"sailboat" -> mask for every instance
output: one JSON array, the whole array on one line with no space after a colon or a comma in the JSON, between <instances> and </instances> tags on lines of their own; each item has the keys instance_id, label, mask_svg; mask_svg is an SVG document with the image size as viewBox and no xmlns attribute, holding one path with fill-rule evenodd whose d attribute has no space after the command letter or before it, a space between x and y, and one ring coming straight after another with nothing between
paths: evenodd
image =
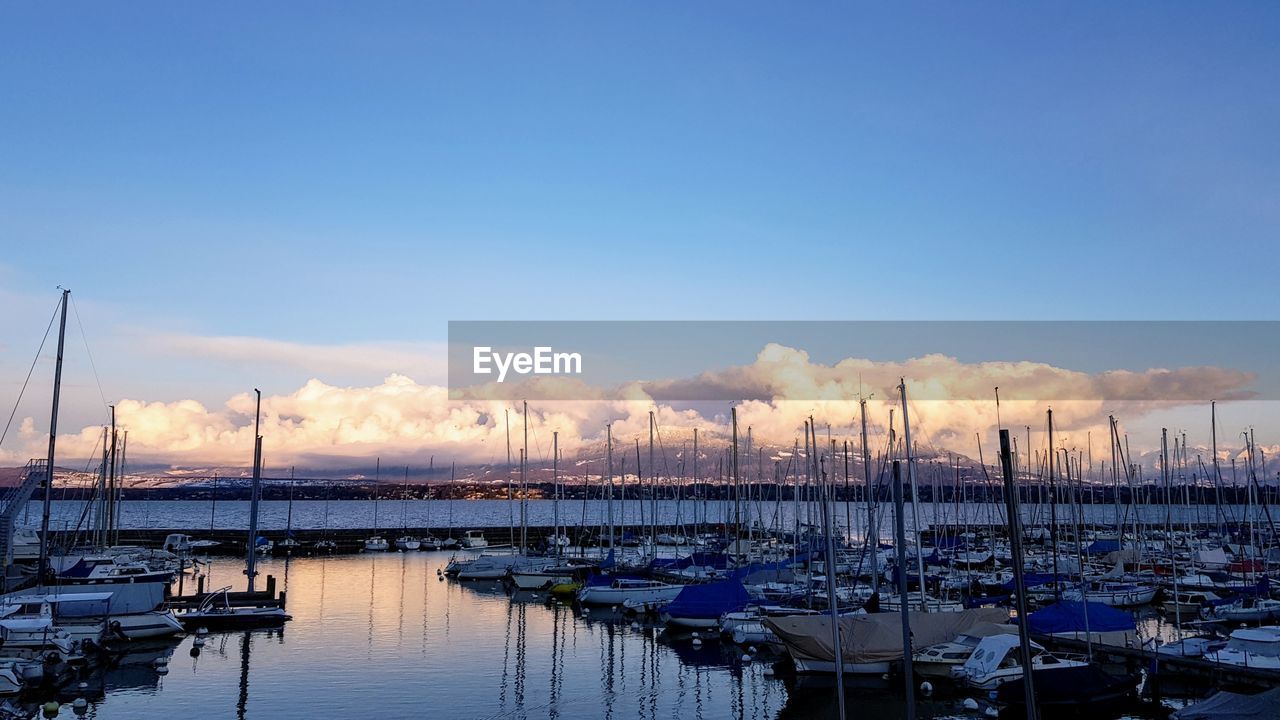
<instances>
[{"instance_id":1,"label":"sailboat","mask_svg":"<svg viewBox=\"0 0 1280 720\"><path fill-rule=\"evenodd\" d=\"M440 549L456 549L460 547L460 541L453 536L453 498L455 491L454 485L456 470L456 463L451 463L448 505L448 530L444 539L440 541L439 545Z\"/></svg>"},{"instance_id":2,"label":"sailboat","mask_svg":"<svg viewBox=\"0 0 1280 720\"><path fill-rule=\"evenodd\" d=\"M428 480L426 486L426 519L425 523L428 528L431 524L431 511L432 503L430 479L433 474L434 460L433 456L429 459ZM442 541L435 537L428 530L428 534L421 539L420 544L421 549L426 550L440 550L442 547Z\"/></svg>"},{"instance_id":3,"label":"sailboat","mask_svg":"<svg viewBox=\"0 0 1280 720\"><path fill-rule=\"evenodd\" d=\"M292 513L294 489L295 485L294 476L294 468L290 468L290 479L286 528L286 537L277 544L277 546L284 549L286 555L290 555L296 549L302 546L302 543L293 537L291 528L292 522Z\"/></svg>"},{"instance_id":4,"label":"sailboat","mask_svg":"<svg viewBox=\"0 0 1280 720\"><path fill-rule=\"evenodd\" d=\"M380 480L380 458L376 460L375 480L373 492L374 510L374 535L367 539L364 543L364 550L369 551L385 551L389 549L389 544L385 538L378 534L378 484Z\"/></svg>"},{"instance_id":5,"label":"sailboat","mask_svg":"<svg viewBox=\"0 0 1280 720\"><path fill-rule=\"evenodd\" d=\"M396 545L398 549L411 551L418 550L421 544L418 539L407 534L407 501L408 473L409 469L406 465L401 501L402 507L402 527L404 534L396 540Z\"/></svg>"},{"instance_id":6,"label":"sailboat","mask_svg":"<svg viewBox=\"0 0 1280 720\"><path fill-rule=\"evenodd\" d=\"M326 482L325 486L324 507L323 528L324 537L320 540L314 543L313 548L314 552L324 552L331 553L336 549L337 543L328 537L329 526L329 516L330 484Z\"/></svg>"},{"instance_id":7,"label":"sailboat","mask_svg":"<svg viewBox=\"0 0 1280 720\"><path fill-rule=\"evenodd\" d=\"M279 605L261 607L232 605L229 586L206 595L195 609L181 613L177 618L186 628L206 628L229 629L278 626L291 619ZM246 546L246 563L247 589L250 594L254 593L256 576L258 528L259 505L261 497L261 471L262 437L259 431L261 393L256 388L257 404L255 415L255 444L249 530Z\"/></svg>"}]
</instances>

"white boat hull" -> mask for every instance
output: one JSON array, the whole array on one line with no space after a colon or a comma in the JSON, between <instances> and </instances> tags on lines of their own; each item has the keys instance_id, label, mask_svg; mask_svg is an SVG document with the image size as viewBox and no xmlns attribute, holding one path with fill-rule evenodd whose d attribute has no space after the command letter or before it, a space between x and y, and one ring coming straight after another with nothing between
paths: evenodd
<instances>
[{"instance_id":1,"label":"white boat hull","mask_svg":"<svg viewBox=\"0 0 1280 720\"><path fill-rule=\"evenodd\" d=\"M639 605L647 603L668 602L674 600L684 586L676 585L665 585L657 587L635 588L616 588L607 586L582 588L578 595L579 602L585 605L616 605L621 606L629 602Z\"/></svg>"}]
</instances>

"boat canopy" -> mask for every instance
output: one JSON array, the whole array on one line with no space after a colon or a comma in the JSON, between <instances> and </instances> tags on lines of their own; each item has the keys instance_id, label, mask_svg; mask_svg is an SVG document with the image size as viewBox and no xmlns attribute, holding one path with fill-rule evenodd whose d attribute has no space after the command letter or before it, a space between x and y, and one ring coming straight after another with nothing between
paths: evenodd
<instances>
[{"instance_id":1,"label":"boat canopy","mask_svg":"<svg viewBox=\"0 0 1280 720\"><path fill-rule=\"evenodd\" d=\"M1172 720L1241 720L1274 717L1276 708L1280 705L1280 688L1273 688L1264 692L1251 695L1220 691L1202 701L1182 709L1172 715Z\"/></svg>"},{"instance_id":2,"label":"boat canopy","mask_svg":"<svg viewBox=\"0 0 1280 720\"><path fill-rule=\"evenodd\" d=\"M839 617L842 655L844 662L864 663L900 660L904 655L901 620L899 613L873 613L860 615L846 615ZM1001 623L1009 621L1008 610L983 608L952 612L909 612L913 652L941 642L949 641L983 623ZM825 615L766 617L762 623L780 638L791 655L798 659L830 662L834 660L830 617Z\"/></svg>"},{"instance_id":3,"label":"boat canopy","mask_svg":"<svg viewBox=\"0 0 1280 720\"><path fill-rule=\"evenodd\" d=\"M1016 634L994 634L982 638L973 652L963 665L966 674L973 676L986 676L998 669L1005 658L1009 653L1018 649L1020 644L1020 637ZM1039 645L1032 643L1033 648L1042 649Z\"/></svg>"},{"instance_id":4,"label":"boat canopy","mask_svg":"<svg viewBox=\"0 0 1280 720\"><path fill-rule=\"evenodd\" d=\"M1053 583L1057 580L1070 582L1070 576L1060 573L1056 575L1052 573L1024 573L1024 583L1027 588L1031 588ZM1012 591L1016 590L1016 581L1011 579L1000 586L1007 591Z\"/></svg>"},{"instance_id":5,"label":"boat canopy","mask_svg":"<svg viewBox=\"0 0 1280 720\"><path fill-rule=\"evenodd\" d=\"M1119 540L1096 540L1082 551L1087 555L1103 555L1115 552L1119 552L1122 549Z\"/></svg>"},{"instance_id":6,"label":"boat canopy","mask_svg":"<svg viewBox=\"0 0 1280 720\"><path fill-rule=\"evenodd\" d=\"M716 619L727 612L738 610L753 599L737 579L711 583L685 586L671 603L669 603L662 611L674 618Z\"/></svg>"},{"instance_id":7,"label":"boat canopy","mask_svg":"<svg viewBox=\"0 0 1280 720\"><path fill-rule=\"evenodd\" d=\"M1100 633L1117 631L1126 632L1134 632L1136 628L1132 615L1100 603L1063 600L1031 613L1028 617L1029 630L1034 633L1050 634L1082 632Z\"/></svg>"}]
</instances>

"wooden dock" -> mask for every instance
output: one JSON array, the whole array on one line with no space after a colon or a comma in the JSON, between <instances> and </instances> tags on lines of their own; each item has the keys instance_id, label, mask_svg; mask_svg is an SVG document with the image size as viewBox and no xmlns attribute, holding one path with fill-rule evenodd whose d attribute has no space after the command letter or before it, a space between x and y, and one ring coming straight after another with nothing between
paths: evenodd
<instances>
[{"instance_id":1,"label":"wooden dock","mask_svg":"<svg viewBox=\"0 0 1280 720\"><path fill-rule=\"evenodd\" d=\"M227 592L227 598L228 604L233 607L276 607L284 609L286 605L286 591L276 592L276 580L274 576L267 574L265 589L257 592ZM169 598L168 604L171 609L195 609L208 597L218 593L205 590L205 577L198 577L197 582L197 588L195 593L190 595L176 595Z\"/></svg>"},{"instance_id":2,"label":"wooden dock","mask_svg":"<svg viewBox=\"0 0 1280 720\"><path fill-rule=\"evenodd\" d=\"M1228 686L1232 687L1265 689L1280 686L1280 670L1253 668L1214 662L1201 658L1159 654L1152 650L1138 647L1119 646L1094 642L1091 647L1093 658L1105 663L1123 665L1132 671L1143 670L1148 671L1149 682L1157 682L1160 677L1191 679L1218 687ZM1049 649L1084 654L1089 648L1085 641L1080 640L1037 635L1034 640Z\"/></svg>"}]
</instances>

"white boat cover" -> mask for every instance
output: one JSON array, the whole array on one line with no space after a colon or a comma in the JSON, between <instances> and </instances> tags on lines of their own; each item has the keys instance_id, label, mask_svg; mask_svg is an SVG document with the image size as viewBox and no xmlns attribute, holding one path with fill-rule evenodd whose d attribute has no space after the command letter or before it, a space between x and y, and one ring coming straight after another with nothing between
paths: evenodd
<instances>
[{"instance_id":1,"label":"white boat cover","mask_svg":"<svg viewBox=\"0 0 1280 720\"><path fill-rule=\"evenodd\" d=\"M1220 549L1197 550L1196 557L1198 563L1210 569L1220 569L1226 567L1230 561L1224 550Z\"/></svg>"},{"instance_id":2,"label":"white boat cover","mask_svg":"<svg viewBox=\"0 0 1280 720\"><path fill-rule=\"evenodd\" d=\"M1008 653L1016 650L1020 644L1020 639L1015 630L1015 634L991 635L983 638L977 647L963 665L965 672L972 677L981 677L989 675L997 669ZM1040 649L1039 645L1032 643L1033 647Z\"/></svg>"},{"instance_id":3,"label":"white boat cover","mask_svg":"<svg viewBox=\"0 0 1280 720\"><path fill-rule=\"evenodd\" d=\"M853 664L891 661L903 658L901 619L899 613L875 613L840 617L839 623L843 662ZM1008 611L997 608L980 608L954 612L909 612L913 652L938 643L949 641L984 624L1009 622ZM826 615L768 617L763 620L764 625L775 633L796 660L834 661L830 617Z\"/></svg>"}]
</instances>

